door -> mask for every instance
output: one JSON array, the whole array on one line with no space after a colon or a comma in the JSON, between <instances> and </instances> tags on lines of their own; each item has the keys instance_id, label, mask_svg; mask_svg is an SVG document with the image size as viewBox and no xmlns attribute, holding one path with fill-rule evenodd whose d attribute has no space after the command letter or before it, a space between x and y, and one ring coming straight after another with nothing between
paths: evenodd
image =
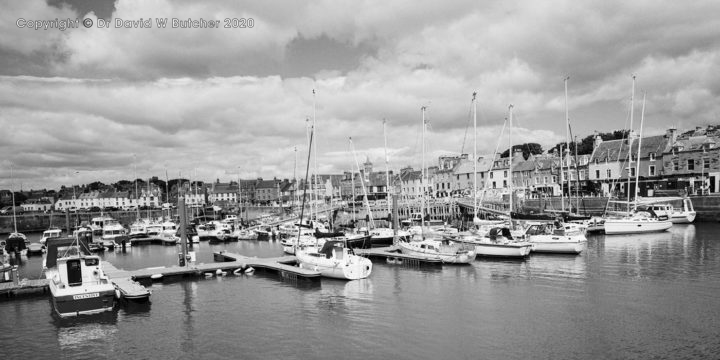
<instances>
[{"instance_id":1,"label":"door","mask_svg":"<svg viewBox=\"0 0 720 360\"><path fill-rule=\"evenodd\" d=\"M78 286L82 284L82 280L81 259L74 259L72 260L68 260L66 264L67 264L67 268L68 284L70 286Z\"/></svg>"}]
</instances>

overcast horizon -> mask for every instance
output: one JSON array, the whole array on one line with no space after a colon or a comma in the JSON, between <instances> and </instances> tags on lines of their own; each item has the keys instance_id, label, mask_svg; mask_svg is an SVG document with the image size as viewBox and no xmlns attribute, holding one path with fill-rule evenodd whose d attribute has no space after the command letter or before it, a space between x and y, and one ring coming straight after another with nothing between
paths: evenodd
<instances>
[{"instance_id":1,"label":"overcast horizon","mask_svg":"<svg viewBox=\"0 0 720 360\"><path fill-rule=\"evenodd\" d=\"M720 61L720 2L704 1L685 3L648 1L460 2L378 2L211 1L72 0L24 1L0 0L0 122L5 136L0 145L0 189L27 190L101 181L107 183L136 177L164 176L226 182L238 178L291 178L296 168L298 179L304 175L307 155L307 120L312 121L315 108L318 173L341 173L357 167L347 138L351 137L359 163L368 158L377 170L385 170L383 119L387 120L387 150L391 169L421 165L421 107L427 106L426 164L435 165L439 156L473 152L471 97L478 92L478 154L493 153L509 107L513 103L513 144L537 142L546 150L565 139L565 79L568 75L568 112L573 133L579 140L593 133L627 129L633 73L636 77L633 130L639 131L643 92L646 96L643 135L659 135L672 125L682 130L719 123ZM57 19L92 19L91 27L31 29L28 20L50 21ZM216 22L221 28L158 28L158 19ZM252 19L252 28L224 28L225 19ZM507 132L503 134L500 150L508 149ZM117 27L116 20L143 21ZM99 20L109 20L108 28L98 28Z\"/></svg>"}]
</instances>

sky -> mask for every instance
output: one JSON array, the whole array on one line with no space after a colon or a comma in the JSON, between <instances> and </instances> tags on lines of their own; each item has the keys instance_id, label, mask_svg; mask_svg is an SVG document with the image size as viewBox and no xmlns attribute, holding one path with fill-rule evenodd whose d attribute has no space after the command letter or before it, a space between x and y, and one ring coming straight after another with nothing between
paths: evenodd
<instances>
[{"instance_id":1,"label":"sky","mask_svg":"<svg viewBox=\"0 0 720 360\"><path fill-rule=\"evenodd\" d=\"M423 160L422 107L426 107L425 164L434 165L440 155L472 154L475 141L479 155L508 148L510 128L512 143L537 142L546 149L566 139L566 110L574 136L581 138L599 132L630 128L630 109L633 104L633 130L655 136L673 125L680 130L719 123L720 55L720 1L453 1L302 1L78 0L0 0L0 130L0 189L58 189L60 185L164 176L224 182L239 178L303 178L308 154L308 124L315 123L316 167L319 173L343 173L370 159L376 170L385 170L386 150L390 169L421 166ZM33 21L92 19L92 26L59 30ZM217 23L219 28L172 28L172 18ZM472 94L477 93L477 129L473 135ZM167 28L158 28L157 19L168 19ZM503 131L512 104L512 124ZM101 19L110 26L98 28Z\"/></svg>"}]
</instances>

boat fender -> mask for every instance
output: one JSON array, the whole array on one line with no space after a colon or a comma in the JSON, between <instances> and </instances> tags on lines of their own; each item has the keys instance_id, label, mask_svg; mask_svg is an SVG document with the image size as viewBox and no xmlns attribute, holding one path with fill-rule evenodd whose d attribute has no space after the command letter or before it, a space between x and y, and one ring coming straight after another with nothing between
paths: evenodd
<instances>
[{"instance_id":1,"label":"boat fender","mask_svg":"<svg viewBox=\"0 0 720 360\"><path fill-rule=\"evenodd\" d=\"M250 274L254 272L254 268L253 268L249 266L245 269L245 273L248 274Z\"/></svg>"},{"instance_id":2,"label":"boat fender","mask_svg":"<svg viewBox=\"0 0 720 360\"><path fill-rule=\"evenodd\" d=\"M158 280L162 278L164 276L161 274L153 274L152 276L151 274L151 279L154 280Z\"/></svg>"},{"instance_id":3,"label":"boat fender","mask_svg":"<svg viewBox=\"0 0 720 360\"><path fill-rule=\"evenodd\" d=\"M239 275L242 274L243 270L243 268L238 268L233 271L234 276L235 275Z\"/></svg>"},{"instance_id":4,"label":"boat fender","mask_svg":"<svg viewBox=\"0 0 720 360\"><path fill-rule=\"evenodd\" d=\"M204 274L206 278L210 278L214 276L214 274L210 272L208 273L206 273Z\"/></svg>"},{"instance_id":5,"label":"boat fender","mask_svg":"<svg viewBox=\"0 0 720 360\"><path fill-rule=\"evenodd\" d=\"M116 298L119 299L121 298L121 294L119 290L116 289L115 292Z\"/></svg>"}]
</instances>

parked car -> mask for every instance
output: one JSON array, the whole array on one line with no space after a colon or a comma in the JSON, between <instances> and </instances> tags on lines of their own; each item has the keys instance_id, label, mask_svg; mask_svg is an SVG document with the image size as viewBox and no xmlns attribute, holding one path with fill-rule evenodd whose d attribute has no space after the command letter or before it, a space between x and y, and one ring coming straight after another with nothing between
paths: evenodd
<instances>
[{"instance_id":1,"label":"parked car","mask_svg":"<svg viewBox=\"0 0 720 360\"><path fill-rule=\"evenodd\" d=\"M13 213L13 206L7 206L0 209L0 214L7 215L12 215ZM15 214L23 214L24 212L24 210L19 206L15 206Z\"/></svg>"}]
</instances>

